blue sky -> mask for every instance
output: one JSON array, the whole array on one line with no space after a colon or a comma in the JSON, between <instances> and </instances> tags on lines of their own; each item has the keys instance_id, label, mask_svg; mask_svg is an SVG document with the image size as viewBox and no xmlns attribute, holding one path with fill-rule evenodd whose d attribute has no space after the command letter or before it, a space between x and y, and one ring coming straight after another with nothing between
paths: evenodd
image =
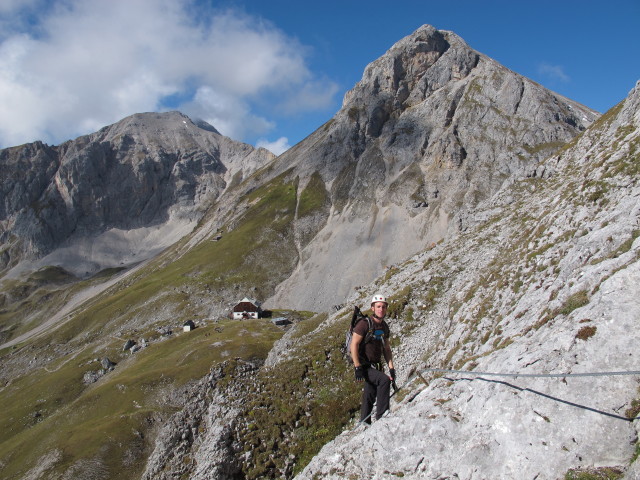
<instances>
[{"instance_id":1,"label":"blue sky","mask_svg":"<svg viewBox=\"0 0 640 480\"><path fill-rule=\"evenodd\" d=\"M554 91L603 113L624 98L640 78L640 0L578 1L568 0L508 1L328 0L320 2L265 0L0 0L0 148L40 140L53 145L89 133L137 112L177 109L191 116L204 118L227 136L256 145L262 145L278 153L302 140L334 115L340 107L344 93L360 80L365 66L385 53L393 44L425 23L457 33L473 48Z\"/></svg>"}]
</instances>

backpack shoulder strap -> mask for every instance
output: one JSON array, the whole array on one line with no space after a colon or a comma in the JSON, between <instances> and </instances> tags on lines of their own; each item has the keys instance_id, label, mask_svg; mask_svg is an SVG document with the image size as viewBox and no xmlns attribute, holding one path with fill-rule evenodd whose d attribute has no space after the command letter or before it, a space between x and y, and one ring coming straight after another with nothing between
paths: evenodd
<instances>
[{"instance_id":1,"label":"backpack shoulder strap","mask_svg":"<svg viewBox=\"0 0 640 480\"><path fill-rule=\"evenodd\" d=\"M350 325L350 332L351 330L352 332L356 325L362 317L363 316L358 306L355 306L354 309Z\"/></svg>"},{"instance_id":2,"label":"backpack shoulder strap","mask_svg":"<svg viewBox=\"0 0 640 480\"><path fill-rule=\"evenodd\" d=\"M368 325L368 329L367 330L369 331L373 329L372 321L371 320L368 316L362 315L363 316L359 316L353 324L351 328L353 332L353 330L361 321L365 321L366 320Z\"/></svg>"},{"instance_id":3,"label":"backpack shoulder strap","mask_svg":"<svg viewBox=\"0 0 640 480\"><path fill-rule=\"evenodd\" d=\"M361 314L355 321L352 326L350 331L353 332L355 328L360 322L365 321L367 322L367 331L364 336L364 343L369 341L373 334L374 328L372 320L367 316Z\"/></svg>"},{"instance_id":4,"label":"backpack shoulder strap","mask_svg":"<svg viewBox=\"0 0 640 480\"><path fill-rule=\"evenodd\" d=\"M364 338L363 343L368 343L373 337L374 327L373 322L370 317L366 316L364 316L368 324L368 328Z\"/></svg>"}]
</instances>

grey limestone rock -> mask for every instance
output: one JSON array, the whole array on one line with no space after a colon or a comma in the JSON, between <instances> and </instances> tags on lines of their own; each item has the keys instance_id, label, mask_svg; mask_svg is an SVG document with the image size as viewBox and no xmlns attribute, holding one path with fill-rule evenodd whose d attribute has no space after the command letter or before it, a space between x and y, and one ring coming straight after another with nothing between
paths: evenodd
<instances>
[{"instance_id":1,"label":"grey limestone rock","mask_svg":"<svg viewBox=\"0 0 640 480\"><path fill-rule=\"evenodd\" d=\"M100 360L103 369L107 371L111 371L115 368L116 364L106 357L105 357Z\"/></svg>"},{"instance_id":2,"label":"grey limestone rock","mask_svg":"<svg viewBox=\"0 0 640 480\"><path fill-rule=\"evenodd\" d=\"M241 447L233 438L240 408L251 386L251 377L260 366L260 363L241 362L234 365L233 376L235 380L229 383L226 388L221 388L218 382L225 374L226 364L219 365L198 383L187 385L183 391L174 393L173 402L182 409L165 421L155 440L153 450L141 479L169 479L183 476L196 480L217 479L221 480L238 478L242 471L242 462Z\"/></svg>"},{"instance_id":3,"label":"grey limestone rock","mask_svg":"<svg viewBox=\"0 0 640 480\"><path fill-rule=\"evenodd\" d=\"M609 120L591 128L571 147L547 159L544 165L555 169L552 177L523 178L478 206L466 232L414 257L387 279L350 298L355 305L374 291L393 292L411 290L408 306L421 325L403 336L401 323L390 327L401 336L394 360L405 395L393 405L391 413L368 428L349 428L326 446L296 478L456 478L469 480L487 478L532 478L554 480L573 472L603 473L606 467L628 479L638 479L638 462L631 463L637 450L639 419L629 417L639 396L637 366L640 266L640 196L634 152L640 138L639 89L635 88L624 102L609 115ZM441 286L432 297L438 299L426 309L424 299L435 284ZM435 373L429 369L445 369L463 372ZM413 373L420 372L426 384Z\"/></svg>"},{"instance_id":4,"label":"grey limestone rock","mask_svg":"<svg viewBox=\"0 0 640 480\"><path fill-rule=\"evenodd\" d=\"M397 43L381 57L367 66L361 81L345 95L342 108L332 119L303 142L274 161L274 175L293 168L291 175L303 179L318 174L330 195L330 207L316 217L315 234L312 241L299 245L297 268L266 304L320 310L342 302L359 282L371 281L388 266L402 261L433 243L459 233L478 204L515 180L535 174L539 178L546 170L538 165L548 155L586 129L599 115L586 107L549 91L471 48L457 35L425 25Z\"/></svg>"},{"instance_id":5,"label":"grey limestone rock","mask_svg":"<svg viewBox=\"0 0 640 480\"><path fill-rule=\"evenodd\" d=\"M4 173L0 185L0 240L4 246L2 264L7 269L26 259L36 260L62 247L70 247L57 260L69 265L70 270L83 275L108 266L119 266L125 253L132 251L131 262L137 262L180 238L170 234L171 230L187 233L202 215L205 208L223 192L232 181L247 176L273 158L271 153L228 139L203 122L197 124L178 112L136 114L97 132L57 146L48 146L40 142L0 150L0 163ZM163 235L157 233L165 224L167 232ZM101 242L105 245L99 254ZM140 232L135 235L126 232Z\"/></svg>"}]
</instances>

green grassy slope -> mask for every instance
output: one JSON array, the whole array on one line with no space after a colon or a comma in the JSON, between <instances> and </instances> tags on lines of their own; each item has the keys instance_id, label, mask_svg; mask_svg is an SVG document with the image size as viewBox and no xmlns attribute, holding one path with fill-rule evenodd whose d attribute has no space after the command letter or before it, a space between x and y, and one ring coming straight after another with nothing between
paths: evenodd
<instances>
[{"instance_id":1,"label":"green grassy slope","mask_svg":"<svg viewBox=\"0 0 640 480\"><path fill-rule=\"evenodd\" d=\"M212 367L227 359L240 358L244 359L265 358L274 341L281 336L282 330L265 320L236 321L226 320L152 344L133 355L117 354L122 342L114 340L99 353L120 360L114 370L89 387L81 383L85 371L101 368L92 359L93 349L88 348L79 355L73 354L21 378L4 388L0 394L4 411L0 424L4 439L0 446L0 458L3 464L3 478L20 478L53 448L61 453L61 460L53 467L53 472L62 473L80 459L97 459L108 474L108 478L120 478L125 467L129 479L140 473L149 452L149 446L145 439L153 419L164 417L179 407L162 403L162 395L169 389L175 389L190 381L202 378Z\"/></svg>"},{"instance_id":2,"label":"green grassy slope","mask_svg":"<svg viewBox=\"0 0 640 480\"><path fill-rule=\"evenodd\" d=\"M283 331L266 320L251 325L222 320L227 311L211 312L210 302L233 302L246 295L265 298L298 261L293 239L293 221L297 200L297 183L282 176L246 196L235 216L224 229L223 238L217 242L206 240L185 253L177 246L82 306L58 327L45 334L0 353L0 361L10 363L15 374L0 390L0 429L3 433L0 445L0 463L5 478L20 478L48 452L56 451L55 471L61 472L79 460L98 460L105 470L106 478L117 478L126 462L128 471L141 471L148 452L149 418L170 414L172 410L156 398L161 392L201 378L214 366L229 358L264 358ZM187 319L208 319L208 326L164 340L158 329L169 325L176 331ZM115 369L90 386L83 383L84 374L101 368L96 360L105 356L118 363ZM43 299L34 295L45 287L34 277L25 284L24 298L43 306ZM145 339L150 346L132 356L121 349L127 338ZM3 319L2 328L11 332L6 340L26 331L19 323ZM80 285L58 285L56 296L66 299ZM24 304L16 303L12 308L25 308ZM220 322L215 328L210 324L214 319ZM44 313L38 322L48 318Z\"/></svg>"}]
</instances>

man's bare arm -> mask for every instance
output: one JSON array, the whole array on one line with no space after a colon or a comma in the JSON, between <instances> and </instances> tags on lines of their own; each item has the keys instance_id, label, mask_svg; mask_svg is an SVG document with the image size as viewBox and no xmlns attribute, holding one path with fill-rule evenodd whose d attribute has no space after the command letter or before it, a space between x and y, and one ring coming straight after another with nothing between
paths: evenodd
<instances>
[{"instance_id":1,"label":"man's bare arm","mask_svg":"<svg viewBox=\"0 0 640 480\"><path fill-rule=\"evenodd\" d=\"M350 346L350 351L351 357L355 367L361 366L359 356L359 347L364 337L354 332L352 335L352 338Z\"/></svg>"},{"instance_id":2,"label":"man's bare arm","mask_svg":"<svg viewBox=\"0 0 640 480\"><path fill-rule=\"evenodd\" d=\"M394 368L393 363L393 358L391 349L390 344L388 339L385 339L384 348L384 356L389 368L392 369Z\"/></svg>"}]
</instances>

